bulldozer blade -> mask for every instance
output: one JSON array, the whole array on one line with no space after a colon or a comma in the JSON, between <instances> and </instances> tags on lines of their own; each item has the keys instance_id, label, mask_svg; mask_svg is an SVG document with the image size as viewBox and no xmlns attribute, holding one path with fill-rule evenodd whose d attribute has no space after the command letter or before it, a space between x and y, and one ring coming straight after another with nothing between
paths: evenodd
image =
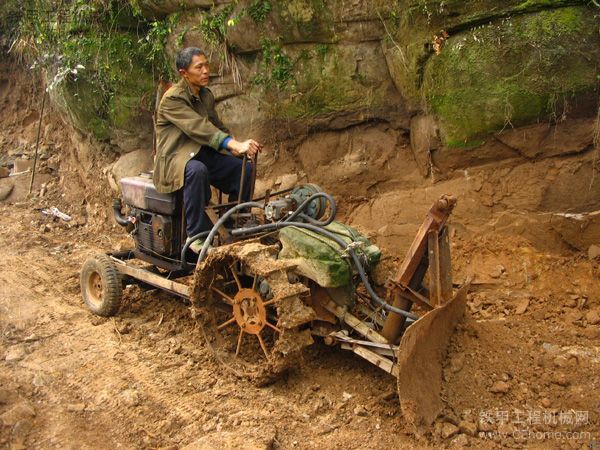
<instances>
[{"instance_id":1,"label":"bulldozer blade","mask_svg":"<svg viewBox=\"0 0 600 450\"><path fill-rule=\"evenodd\" d=\"M443 404L441 399L442 379L442 369L446 354L449 341L457 324L463 316L469 283L460 288L452 299L443 305L428 312L408 328L401 339L397 354L398 378L398 391L402 413L408 424L413 426L416 432L421 425L430 426L442 410Z\"/></svg>"}]
</instances>

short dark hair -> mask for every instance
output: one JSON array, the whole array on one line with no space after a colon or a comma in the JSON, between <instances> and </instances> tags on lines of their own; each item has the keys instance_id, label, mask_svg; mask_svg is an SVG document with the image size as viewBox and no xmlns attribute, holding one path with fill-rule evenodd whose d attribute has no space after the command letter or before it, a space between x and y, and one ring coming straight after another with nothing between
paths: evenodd
<instances>
[{"instance_id":1,"label":"short dark hair","mask_svg":"<svg viewBox=\"0 0 600 450\"><path fill-rule=\"evenodd\" d=\"M176 58L176 67L178 71L182 69L187 70L192 62L193 56L200 55L205 55L205 53L200 49L196 47L188 47L181 50L178 54Z\"/></svg>"}]
</instances>

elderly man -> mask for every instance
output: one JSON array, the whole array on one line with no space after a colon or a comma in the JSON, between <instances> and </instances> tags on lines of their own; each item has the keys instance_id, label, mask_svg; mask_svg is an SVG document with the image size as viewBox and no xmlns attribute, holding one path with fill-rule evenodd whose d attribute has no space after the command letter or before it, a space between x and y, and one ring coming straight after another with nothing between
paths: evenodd
<instances>
[{"instance_id":1,"label":"elderly man","mask_svg":"<svg viewBox=\"0 0 600 450\"><path fill-rule=\"evenodd\" d=\"M247 155L252 158L262 149L262 145L252 139L241 142L232 137L227 127L223 124L215 110L215 100L213 94L207 87L209 83L209 64L203 51L193 46L181 50L176 59L176 66L181 77L180 81L166 92L159 105L156 122L157 144L153 181L158 192L169 193L183 188L183 198L188 239L199 233L210 229L212 225L204 210L210 199L211 193L210 184L228 194L230 199L237 199L240 193L240 182L243 162L238 156ZM242 197L243 201L249 200L250 182L244 182ZM190 243L190 249L198 254L203 243L200 239ZM247 164L245 180L250 180L252 175L252 164Z\"/></svg>"}]
</instances>

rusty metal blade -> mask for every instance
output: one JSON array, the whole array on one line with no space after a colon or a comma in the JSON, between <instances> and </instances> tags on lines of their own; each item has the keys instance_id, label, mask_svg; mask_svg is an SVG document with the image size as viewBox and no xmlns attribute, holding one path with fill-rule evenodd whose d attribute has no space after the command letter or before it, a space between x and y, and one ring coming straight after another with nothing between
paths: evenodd
<instances>
[{"instance_id":1,"label":"rusty metal blade","mask_svg":"<svg viewBox=\"0 0 600 450\"><path fill-rule=\"evenodd\" d=\"M430 311L409 327L401 339L398 351L398 391L402 413L407 422L417 428L422 425L431 425L444 406L441 399L442 379L442 368L449 341L457 324L463 316L469 284L465 284L451 300L442 306Z\"/></svg>"}]
</instances>

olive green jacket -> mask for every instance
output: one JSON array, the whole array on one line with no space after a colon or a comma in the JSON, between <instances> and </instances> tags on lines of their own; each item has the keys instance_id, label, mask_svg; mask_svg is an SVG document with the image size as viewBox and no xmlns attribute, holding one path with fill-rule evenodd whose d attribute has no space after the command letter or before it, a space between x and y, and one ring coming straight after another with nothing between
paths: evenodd
<instances>
[{"instance_id":1,"label":"olive green jacket","mask_svg":"<svg viewBox=\"0 0 600 450\"><path fill-rule=\"evenodd\" d=\"M157 191L161 193L169 193L180 189L184 183L184 174L186 163L200 151L202 146L209 146L218 151L224 139L229 136L229 131L221 121L215 110L215 100L211 91L207 88L202 88L198 96L193 95L186 81L182 79L165 93L159 105L156 122L157 153L155 157L153 181Z\"/></svg>"}]
</instances>

